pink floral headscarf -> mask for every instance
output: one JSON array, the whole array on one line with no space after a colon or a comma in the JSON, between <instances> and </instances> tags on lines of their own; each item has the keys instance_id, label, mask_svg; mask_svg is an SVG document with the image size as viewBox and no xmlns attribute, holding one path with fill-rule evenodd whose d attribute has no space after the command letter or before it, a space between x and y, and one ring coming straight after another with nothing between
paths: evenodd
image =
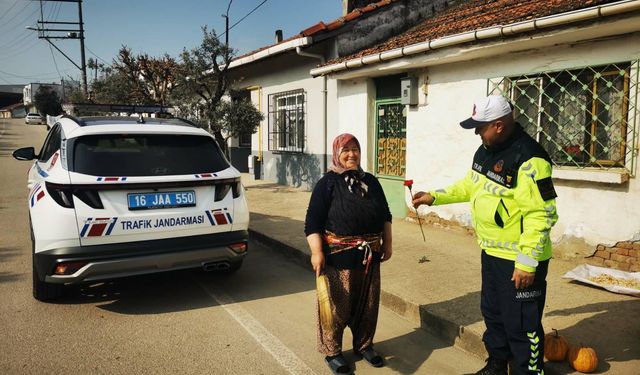
<instances>
[{"instance_id":1,"label":"pink floral headscarf","mask_svg":"<svg viewBox=\"0 0 640 375\"><path fill-rule=\"evenodd\" d=\"M346 144L353 140L357 144L358 149L362 150L361 149L359 142L355 136L348 133L344 133L339 135L334 139L333 143L333 147L332 164L328 169L338 174L341 174L348 170L344 165L340 162L339 157L342 151ZM362 171L360 165L358 165L358 171Z\"/></svg>"}]
</instances>

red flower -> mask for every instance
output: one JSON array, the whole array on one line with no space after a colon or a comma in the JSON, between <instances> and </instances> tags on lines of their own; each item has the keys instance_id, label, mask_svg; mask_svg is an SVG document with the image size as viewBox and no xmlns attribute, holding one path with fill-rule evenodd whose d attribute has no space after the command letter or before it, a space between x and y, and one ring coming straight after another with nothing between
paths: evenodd
<instances>
[{"instance_id":1,"label":"red flower","mask_svg":"<svg viewBox=\"0 0 640 375\"><path fill-rule=\"evenodd\" d=\"M411 187L413 184L413 180L405 180L404 182L404 186Z\"/></svg>"}]
</instances>

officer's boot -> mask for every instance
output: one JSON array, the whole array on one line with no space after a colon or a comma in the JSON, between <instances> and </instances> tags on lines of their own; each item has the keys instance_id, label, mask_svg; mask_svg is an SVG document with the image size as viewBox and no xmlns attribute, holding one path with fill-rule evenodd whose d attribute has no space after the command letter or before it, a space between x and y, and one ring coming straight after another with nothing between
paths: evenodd
<instances>
[{"instance_id":1,"label":"officer's boot","mask_svg":"<svg viewBox=\"0 0 640 375\"><path fill-rule=\"evenodd\" d=\"M508 375L508 361L489 357L486 362L488 363L483 368L474 374L476 375Z\"/></svg>"}]
</instances>

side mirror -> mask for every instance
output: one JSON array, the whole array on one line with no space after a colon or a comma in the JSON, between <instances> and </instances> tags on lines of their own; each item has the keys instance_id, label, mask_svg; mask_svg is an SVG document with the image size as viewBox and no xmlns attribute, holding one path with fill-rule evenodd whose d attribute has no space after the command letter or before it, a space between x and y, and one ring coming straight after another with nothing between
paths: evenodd
<instances>
[{"instance_id":1,"label":"side mirror","mask_svg":"<svg viewBox=\"0 0 640 375\"><path fill-rule=\"evenodd\" d=\"M35 151L34 147L24 147L26 148L22 148L15 150L12 154L13 157L18 160L26 161L35 159L37 156L35 153Z\"/></svg>"}]
</instances>

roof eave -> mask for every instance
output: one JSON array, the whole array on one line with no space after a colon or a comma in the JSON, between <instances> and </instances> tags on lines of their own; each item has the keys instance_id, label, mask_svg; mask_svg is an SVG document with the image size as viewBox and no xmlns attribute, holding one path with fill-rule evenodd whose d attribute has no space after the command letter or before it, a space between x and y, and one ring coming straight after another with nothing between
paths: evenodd
<instances>
[{"instance_id":1,"label":"roof eave","mask_svg":"<svg viewBox=\"0 0 640 375\"><path fill-rule=\"evenodd\" d=\"M277 44L252 54L232 61L229 65L229 69L231 69L251 63L282 53L292 50L294 50L298 47L304 47L313 44L313 37L301 37L283 43Z\"/></svg>"},{"instance_id":2,"label":"roof eave","mask_svg":"<svg viewBox=\"0 0 640 375\"><path fill-rule=\"evenodd\" d=\"M558 14L504 25L499 25L487 28L474 30L458 34L447 36L364 56L330 65L322 66L311 70L310 74L315 77L323 75L331 74L350 69L357 69L367 65L372 65L437 49L459 45L465 43L507 36L512 36L523 33L571 24L576 22L583 21L627 13L640 10L640 0L625 0L617 2Z\"/></svg>"}]
</instances>

